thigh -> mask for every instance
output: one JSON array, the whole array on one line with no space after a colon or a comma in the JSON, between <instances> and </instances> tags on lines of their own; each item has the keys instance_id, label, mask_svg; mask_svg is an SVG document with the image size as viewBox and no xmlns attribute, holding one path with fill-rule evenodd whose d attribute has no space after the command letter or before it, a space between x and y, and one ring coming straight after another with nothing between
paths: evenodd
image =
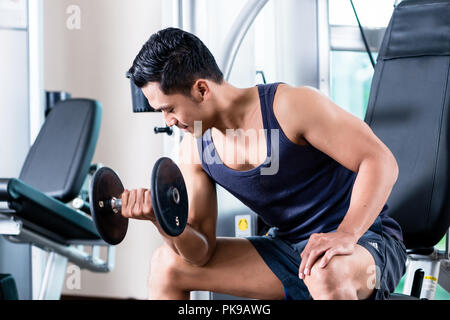
<instances>
[{"instance_id":1,"label":"thigh","mask_svg":"<svg viewBox=\"0 0 450 320\"><path fill-rule=\"evenodd\" d=\"M208 291L255 299L284 299L284 290L281 282L266 264L250 241L243 238L218 238L216 242L216 247L215 252L211 259L205 266L199 267L188 264L182 258L175 254L175 258L179 264L179 268L177 268L181 274L180 278L184 289L188 291Z\"/></svg>"},{"instance_id":2,"label":"thigh","mask_svg":"<svg viewBox=\"0 0 450 320\"><path fill-rule=\"evenodd\" d=\"M364 247L358 244L357 243L355 252L350 258L350 273L353 274L353 282L355 285L357 292L358 299L368 299L373 293L376 285L376 281L380 275L374 258L370 252Z\"/></svg>"}]
</instances>

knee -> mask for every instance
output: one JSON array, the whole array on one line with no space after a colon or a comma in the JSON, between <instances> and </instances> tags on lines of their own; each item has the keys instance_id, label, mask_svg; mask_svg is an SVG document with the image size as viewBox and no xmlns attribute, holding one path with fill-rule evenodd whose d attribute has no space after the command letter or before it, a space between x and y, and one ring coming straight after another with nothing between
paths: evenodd
<instances>
[{"instance_id":1,"label":"knee","mask_svg":"<svg viewBox=\"0 0 450 320\"><path fill-rule=\"evenodd\" d=\"M179 258L173 251L171 248L166 245L162 245L156 249L152 256L150 264L150 275L149 280L150 284L155 284L155 282L162 284L169 285L177 283L180 276L180 263L177 258Z\"/></svg>"},{"instance_id":2,"label":"knee","mask_svg":"<svg viewBox=\"0 0 450 320\"><path fill-rule=\"evenodd\" d=\"M311 275L306 277L304 281L313 299L320 300L348 300L357 299L357 291L354 285L353 286L352 276L346 266L339 263L339 259L336 258L331 260L325 268L319 268L320 258L311 270Z\"/></svg>"}]
</instances>

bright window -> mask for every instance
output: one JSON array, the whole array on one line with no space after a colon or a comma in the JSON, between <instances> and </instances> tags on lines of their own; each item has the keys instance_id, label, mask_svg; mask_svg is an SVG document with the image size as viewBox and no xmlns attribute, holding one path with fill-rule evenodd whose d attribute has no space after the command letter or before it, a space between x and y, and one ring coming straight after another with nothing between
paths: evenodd
<instances>
[{"instance_id":1,"label":"bright window","mask_svg":"<svg viewBox=\"0 0 450 320\"><path fill-rule=\"evenodd\" d=\"M353 0L354 5L359 17L360 22L366 27L371 28L375 28L386 27L392 14L394 7L394 0ZM357 26L357 21L354 15L350 0L329 0L329 21L331 25L346 25Z\"/></svg>"},{"instance_id":2,"label":"bright window","mask_svg":"<svg viewBox=\"0 0 450 320\"><path fill-rule=\"evenodd\" d=\"M332 51L330 56L331 98L338 105L363 120L367 109L367 105L370 93L371 83L374 71L369 59L367 53L363 52L337 51ZM374 54L374 59L377 57Z\"/></svg>"},{"instance_id":3,"label":"bright window","mask_svg":"<svg viewBox=\"0 0 450 320\"><path fill-rule=\"evenodd\" d=\"M370 58L362 45L362 39L358 28L357 21L352 8L350 0L329 0L329 19L332 48L330 55L330 96L333 101L343 108L361 119L364 119L370 92L370 88L374 70L370 62ZM375 1L361 0L354 0L353 2L360 21L364 29L368 31L374 30L379 32L379 38L384 35L384 31L388 24L394 8L394 0L379 0ZM360 49L356 51L349 51L349 45L356 42L360 44ZM343 30L338 26L350 26L350 29L344 29L345 33L332 31L339 29ZM376 52L372 52L372 56L376 61ZM336 40L332 37L340 37Z\"/></svg>"}]
</instances>

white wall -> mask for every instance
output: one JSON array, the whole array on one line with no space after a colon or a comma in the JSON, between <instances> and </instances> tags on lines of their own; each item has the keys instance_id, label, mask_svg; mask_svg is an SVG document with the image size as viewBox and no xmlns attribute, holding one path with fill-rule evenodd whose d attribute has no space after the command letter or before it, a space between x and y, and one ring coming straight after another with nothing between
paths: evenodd
<instances>
[{"instance_id":1,"label":"white wall","mask_svg":"<svg viewBox=\"0 0 450 320\"><path fill-rule=\"evenodd\" d=\"M6 50L0 50L0 94L0 100L2 104L0 107L0 136L2 139L0 146L0 177L7 178L16 178L18 177L30 145L29 132L28 88L27 81L29 73L27 64L28 58L27 38L28 34L27 30L16 30L0 29L0 43L6 46Z\"/></svg>"},{"instance_id":2,"label":"white wall","mask_svg":"<svg viewBox=\"0 0 450 320\"><path fill-rule=\"evenodd\" d=\"M149 187L151 170L156 160L163 155L162 135L154 135L153 127L164 123L161 114L132 114L129 83L125 75L138 51L151 34L160 29L161 23L161 0L44 0L44 70L46 90L62 90L70 92L73 97L91 98L100 101L103 107L102 124L94 161L111 167L119 174L126 189ZM150 222L130 221L127 237L116 249L116 266L114 271L108 274L100 274L83 271L81 275L81 290L70 290L65 286L63 294L74 295L131 298L145 299L147 295L147 283L150 259L153 252L163 241ZM74 5L80 9L80 28L76 29L76 10L67 12ZM68 19L71 24L75 29L69 29L67 25Z\"/></svg>"}]
</instances>

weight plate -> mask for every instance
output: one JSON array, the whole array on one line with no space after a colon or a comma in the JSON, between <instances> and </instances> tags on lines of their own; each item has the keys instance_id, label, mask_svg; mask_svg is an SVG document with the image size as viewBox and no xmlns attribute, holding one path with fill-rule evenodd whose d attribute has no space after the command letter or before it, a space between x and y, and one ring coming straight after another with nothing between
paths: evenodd
<instances>
[{"instance_id":1,"label":"weight plate","mask_svg":"<svg viewBox=\"0 0 450 320\"><path fill-rule=\"evenodd\" d=\"M102 167L96 171L92 179L89 192L91 213L97 229L100 235L104 241L112 245L115 245L121 242L125 237L128 227L128 219L119 214L113 212L109 201L114 197L120 199L123 192L124 192L124 188L117 174L111 169L106 167Z\"/></svg>"},{"instance_id":2,"label":"weight plate","mask_svg":"<svg viewBox=\"0 0 450 320\"><path fill-rule=\"evenodd\" d=\"M163 157L158 160L153 168L151 182L151 196L156 219L164 231L170 236L176 237L182 233L186 227L188 215L188 196L184 180L181 172L179 168L171 159Z\"/></svg>"}]
</instances>

